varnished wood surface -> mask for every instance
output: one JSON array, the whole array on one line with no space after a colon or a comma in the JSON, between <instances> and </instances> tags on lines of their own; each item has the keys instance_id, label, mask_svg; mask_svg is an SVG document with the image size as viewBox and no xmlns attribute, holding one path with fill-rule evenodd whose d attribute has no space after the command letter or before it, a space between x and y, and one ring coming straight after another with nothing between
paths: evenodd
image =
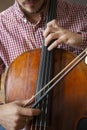
<instances>
[{"instance_id":1,"label":"varnished wood surface","mask_svg":"<svg viewBox=\"0 0 87 130\"><path fill-rule=\"evenodd\" d=\"M52 99L51 106L50 111L51 109L51 114L50 120L51 124L49 126L46 130L76 130L77 125L80 119L83 118L87 117L87 66L83 61L77 66L63 79L58 84L52 92ZM10 102L19 99L24 99L32 97L33 93L34 94L36 87L38 72L39 65L40 59L40 50L35 50L26 53L17 58L11 65L8 71L6 78L5 86L6 96L6 102ZM54 76L69 63L75 58L72 54L65 51L59 50L58 50L54 52L54 59L53 72L54 70L53 76ZM29 128L30 126L26 129L29 130L31 130ZM43 128L40 129L43 130Z\"/></svg>"}]
</instances>

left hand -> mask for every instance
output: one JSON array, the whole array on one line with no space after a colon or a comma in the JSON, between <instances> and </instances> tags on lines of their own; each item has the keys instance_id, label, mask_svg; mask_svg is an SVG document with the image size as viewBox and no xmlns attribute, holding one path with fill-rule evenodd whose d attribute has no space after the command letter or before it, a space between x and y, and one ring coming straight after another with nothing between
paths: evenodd
<instances>
[{"instance_id":1,"label":"left hand","mask_svg":"<svg viewBox=\"0 0 87 130\"><path fill-rule=\"evenodd\" d=\"M11 102L6 104L0 105L0 125L1 125L7 130L19 130L24 128L26 124L30 122L33 117L33 116L37 116L39 115L41 111L40 110L35 108L36 109L30 108L24 107L24 106L28 101L29 99L25 100L23 100Z\"/></svg>"},{"instance_id":2,"label":"left hand","mask_svg":"<svg viewBox=\"0 0 87 130\"><path fill-rule=\"evenodd\" d=\"M77 33L74 33L68 30L64 29L57 24L59 23L55 20L52 20L52 21L48 23L43 35L44 35L45 39L45 46L48 46L49 44L52 40L54 41L48 48L48 50L51 50L56 47L60 44L62 43L67 44L71 46L80 46L80 45L82 42L82 35Z\"/></svg>"}]
</instances>

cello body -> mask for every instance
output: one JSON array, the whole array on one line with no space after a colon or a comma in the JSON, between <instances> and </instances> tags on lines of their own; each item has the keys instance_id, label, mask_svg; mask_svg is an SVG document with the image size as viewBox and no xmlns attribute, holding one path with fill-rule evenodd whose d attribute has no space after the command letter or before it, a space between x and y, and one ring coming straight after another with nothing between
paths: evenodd
<instances>
[{"instance_id":1,"label":"cello body","mask_svg":"<svg viewBox=\"0 0 87 130\"><path fill-rule=\"evenodd\" d=\"M50 110L49 108L50 113L49 122L48 126L46 126L45 130L76 130L77 128L78 123L82 118L86 118L87 116L87 66L84 62L84 60L81 62L72 70L52 89L51 99ZM41 49L37 49L33 50L26 52L15 59L9 67L6 74L5 81L5 99L6 103L11 102L17 100L29 99L30 98L35 94L36 88L37 79L39 71L39 67L41 54ZM75 57L72 53L60 49L56 49L53 53L53 77L63 69L66 65L72 61ZM34 125L32 130L39 130L39 126L35 129ZM28 126L27 124L26 129L26 130L30 130L30 125ZM42 125L41 130L44 130L43 126Z\"/></svg>"}]
</instances>

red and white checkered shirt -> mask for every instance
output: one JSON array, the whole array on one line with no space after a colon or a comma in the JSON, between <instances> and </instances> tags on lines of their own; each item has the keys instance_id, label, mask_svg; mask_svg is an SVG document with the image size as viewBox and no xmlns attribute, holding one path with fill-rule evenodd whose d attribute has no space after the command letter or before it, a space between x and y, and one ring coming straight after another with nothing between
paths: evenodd
<instances>
[{"instance_id":1,"label":"red and white checkered shirt","mask_svg":"<svg viewBox=\"0 0 87 130\"><path fill-rule=\"evenodd\" d=\"M2 73L5 67L8 67L11 62L19 55L31 49L38 48L42 45L43 41L43 31L45 27L45 15L43 14L41 14L41 18L39 22L35 25L28 21L25 16L23 12L21 11L19 6L17 2L15 1L14 5L9 8L1 13L0 14L0 74ZM78 54L83 49L87 46L87 7L81 6L69 5L71 4L61 1L63 0L58 0L57 18L58 22L63 28L71 30L73 32L78 32L82 33L82 41L83 39L82 47L80 48L76 48L70 47L66 45L61 45L60 47L73 52L74 53Z\"/></svg>"}]
</instances>

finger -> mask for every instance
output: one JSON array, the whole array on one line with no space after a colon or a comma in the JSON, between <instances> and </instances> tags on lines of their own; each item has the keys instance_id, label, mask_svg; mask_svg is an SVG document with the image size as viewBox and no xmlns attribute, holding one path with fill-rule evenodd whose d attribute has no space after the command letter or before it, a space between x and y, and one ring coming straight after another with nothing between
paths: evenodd
<instances>
[{"instance_id":1,"label":"finger","mask_svg":"<svg viewBox=\"0 0 87 130\"><path fill-rule=\"evenodd\" d=\"M55 29L52 27L47 27L44 32L43 35L45 37L46 37L51 33L55 32Z\"/></svg>"},{"instance_id":2,"label":"finger","mask_svg":"<svg viewBox=\"0 0 87 130\"><path fill-rule=\"evenodd\" d=\"M50 42L56 39L58 39L58 33L53 33L49 34L47 38L45 40L45 46L48 46Z\"/></svg>"},{"instance_id":3,"label":"finger","mask_svg":"<svg viewBox=\"0 0 87 130\"><path fill-rule=\"evenodd\" d=\"M57 20L54 19L48 23L47 22L47 26L49 26L52 27L50 26L56 27L60 27L60 26L57 21Z\"/></svg>"},{"instance_id":4,"label":"finger","mask_svg":"<svg viewBox=\"0 0 87 130\"><path fill-rule=\"evenodd\" d=\"M26 116L36 116L40 114L40 110L38 109L26 108L21 107L19 113L20 114Z\"/></svg>"},{"instance_id":5,"label":"finger","mask_svg":"<svg viewBox=\"0 0 87 130\"><path fill-rule=\"evenodd\" d=\"M61 28L58 24L56 20L52 20L51 22L47 23L47 27L44 32L43 35L45 37L46 37L50 34L48 33L52 33L61 29Z\"/></svg>"},{"instance_id":6,"label":"finger","mask_svg":"<svg viewBox=\"0 0 87 130\"><path fill-rule=\"evenodd\" d=\"M57 41L59 40L57 40L51 44L48 48L48 51L50 51L58 46L58 42Z\"/></svg>"},{"instance_id":7,"label":"finger","mask_svg":"<svg viewBox=\"0 0 87 130\"><path fill-rule=\"evenodd\" d=\"M48 48L49 52L50 51L55 48L58 47L59 44L66 43L68 39L65 37L63 36L62 35L59 39L54 41Z\"/></svg>"}]
</instances>

